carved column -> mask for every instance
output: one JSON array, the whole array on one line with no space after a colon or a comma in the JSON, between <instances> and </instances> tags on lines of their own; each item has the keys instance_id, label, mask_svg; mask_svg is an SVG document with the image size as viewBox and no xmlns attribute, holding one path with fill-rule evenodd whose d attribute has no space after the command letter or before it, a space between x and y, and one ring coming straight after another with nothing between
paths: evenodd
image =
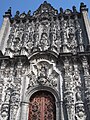
<instances>
[{"instance_id":1,"label":"carved column","mask_svg":"<svg viewBox=\"0 0 90 120\"><path fill-rule=\"evenodd\" d=\"M19 108L20 96L19 92L15 91L13 91L11 95L10 106L10 120L16 120L17 113Z\"/></svg>"},{"instance_id":2,"label":"carved column","mask_svg":"<svg viewBox=\"0 0 90 120\"><path fill-rule=\"evenodd\" d=\"M17 113L19 108L20 98L21 94L20 96L21 90L21 65L23 65L19 62L18 61L17 69L14 69L17 67L13 65L17 65L13 63L15 62L10 62L12 63L8 65L11 65L7 67L3 66L2 65L1 69L4 75L4 80L3 95L3 103L1 109L2 120L16 120ZM16 72L17 70L17 74Z\"/></svg>"},{"instance_id":3,"label":"carved column","mask_svg":"<svg viewBox=\"0 0 90 120\"><path fill-rule=\"evenodd\" d=\"M4 84L2 94L2 99L1 112L1 119L3 120L7 120L9 116L10 102L11 86L9 80L9 68L10 67L6 68L7 64L5 60L2 60L1 67L1 74L3 78L3 82Z\"/></svg>"},{"instance_id":4,"label":"carved column","mask_svg":"<svg viewBox=\"0 0 90 120\"><path fill-rule=\"evenodd\" d=\"M87 104L88 112L88 116L90 119L90 114L89 116L90 110L90 80L89 67L88 62L86 57L84 55L82 62L84 73L85 87L85 95Z\"/></svg>"},{"instance_id":5,"label":"carved column","mask_svg":"<svg viewBox=\"0 0 90 120\"><path fill-rule=\"evenodd\" d=\"M2 71L0 69L0 109L1 109L2 97L3 85L4 82L3 81Z\"/></svg>"},{"instance_id":6,"label":"carved column","mask_svg":"<svg viewBox=\"0 0 90 120\"><path fill-rule=\"evenodd\" d=\"M74 83L75 97L75 116L77 120L86 120L85 109L84 104L83 91L84 93L83 88L82 86L84 85L81 83L81 80L79 68L77 63L75 61L74 64L74 70L73 77Z\"/></svg>"},{"instance_id":7,"label":"carved column","mask_svg":"<svg viewBox=\"0 0 90 120\"><path fill-rule=\"evenodd\" d=\"M61 44L60 33L59 22L57 18L56 21L52 18L50 31L50 35L51 45L52 49L51 47L52 51L53 51L57 53L61 52L60 51Z\"/></svg>"},{"instance_id":8,"label":"carved column","mask_svg":"<svg viewBox=\"0 0 90 120\"><path fill-rule=\"evenodd\" d=\"M12 62L10 68L10 73L9 78L10 76L10 81L12 82L13 86L14 86L10 96L10 112L9 119L12 120L12 119L15 120L16 118L17 112L19 108L20 96L19 90L17 90L15 83L15 75L16 69L15 71L14 67L15 69L14 62Z\"/></svg>"},{"instance_id":9,"label":"carved column","mask_svg":"<svg viewBox=\"0 0 90 120\"><path fill-rule=\"evenodd\" d=\"M61 30L60 29L61 34L63 47L63 52L65 52L63 53L68 52L67 45L67 34L65 28L65 22L63 14L63 10L64 9L60 8L61 14L61 18L60 22Z\"/></svg>"},{"instance_id":10,"label":"carved column","mask_svg":"<svg viewBox=\"0 0 90 120\"><path fill-rule=\"evenodd\" d=\"M76 8L77 7L73 6L73 11L75 15L74 16L75 20L75 24L76 28L77 39L79 43L79 46L80 52L84 52L84 46L83 41L82 32L79 21Z\"/></svg>"},{"instance_id":11,"label":"carved column","mask_svg":"<svg viewBox=\"0 0 90 120\"><path fill-rule=\"evenodd\" d=\"M75 105L74 96L73 85L72 72L72 66L70 66L68 58L66 58L64 62L65 75L64 80L65 87L64 94L64 99L67 112L68 120L75 120Z\"/></svg>"},{"instance_id":12,"label":"carved column","mask_svg":"<svg viewBox=\"0 0 90 120\"><path fill-rule=\"evenodd\" d=\"M67 45L67 39L66 35L67 37L66 31L63 31L62 35L63 33L63 50L64 54L66 52L68 52Z\"/></svg>"},{"instance_id":13,"label":"carved column","mask_svg":"<svg viewBox=\"0 0 90 120\"><path fill-rule=\"evenodd\" d=\"M40 42L39 38L40 40L39 35L39 28L40 24L38 18L35 24L35 26L34 30L35 28L34 33L34 47L37 49L40 43Z\"/></svg>"},{"instance_id":14,"label":"carved column","mask_svg":"<svg viewBox=\"0 0 90 120\"><path fill-rule=\"evenodd\" d=\"M2 118L4 120L10 119L9 120L13 119L14 120L15 119L18 107L17 106L17 110L16 108L16 104L15 106L16 102L17 104L19 103L15 100L17 97L17 92L15 95L15 89L14 78L15 76L14 63L6 61L7 63L6 65L5 61L4 59L1 65L1 71L3 78L4 82L3 91L3 97L2 102L3 100L2 104L3 103L1 108L1 112ZM15 111L15 109L16 110L16 114ZM13 102L13 106L12 104ZM19 96L18 97L19 99Z\"/></svg>"},{"instance_id":15,"label":"carved column","mask_svg":"<svg viewBox=\"0 0 90 120\"><path fill-rule=\"evenodd\" d=\"M29 83L28 80L26 78L25 72L26 72L26 67L25 66L23 66L23 63L21 65L20 69L19 70L21 74L20 74L21 82L22 85L21 85L21 90L19 94L20 94L20 106L19 106L19 111L18 112L20 112L18 113L18 117L16 116L16 120L25 120L26 119L27 120L27 114L28 114L28 111L27 110L28 110L28 107L29 105L28 106L27 99L26 99L26 96L25 96L26 90L27 90L28 86ZM27 81L27 82L26 81ZM20 93L21 93L21 94Z\"/></svg>"}]
</instances>

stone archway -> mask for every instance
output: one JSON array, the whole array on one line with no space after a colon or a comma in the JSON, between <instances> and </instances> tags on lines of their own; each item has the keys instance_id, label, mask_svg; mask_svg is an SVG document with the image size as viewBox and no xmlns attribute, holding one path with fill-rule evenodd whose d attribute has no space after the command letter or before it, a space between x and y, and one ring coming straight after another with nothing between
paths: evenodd
<instances>
[{"instance_id":1,"label":"stone archway","mask_svg":"<svg viewBox=\"0 0 90 120\"><path fill-rule=\"evenodd\" d=\"M56 120L56 112L55 99L53 95L49 92L45 91L39 91L35 93L31 96L30 100L29 111L29 115L28 120Z\"/></svg>"}]
</instances>

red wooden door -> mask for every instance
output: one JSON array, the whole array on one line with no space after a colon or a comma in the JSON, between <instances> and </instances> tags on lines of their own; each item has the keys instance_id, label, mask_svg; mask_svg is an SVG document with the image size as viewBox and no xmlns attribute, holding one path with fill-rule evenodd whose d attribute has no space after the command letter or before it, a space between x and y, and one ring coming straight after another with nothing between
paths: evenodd
<instances>
[{"instance_id":1,"label":"red wooden door","mask_svg":"<svg viewBox=\"0 0 90 120\"><path fill-rule=\"evenodd\" d=\"M29 120L55 120L55 102L54 97L50 94L47 93L49 92L39 92L37 93L33 96L32 97L30 101L29 112Z\"/></svg>"}]
</instances>

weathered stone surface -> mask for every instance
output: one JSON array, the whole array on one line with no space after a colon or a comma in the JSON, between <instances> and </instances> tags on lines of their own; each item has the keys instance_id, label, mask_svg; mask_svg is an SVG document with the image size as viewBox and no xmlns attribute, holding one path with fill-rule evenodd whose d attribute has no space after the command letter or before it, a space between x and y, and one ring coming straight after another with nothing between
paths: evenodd
<instances>
[{"instance_id":1,"label":"weathered stone surface","mask_svg":"<svg viewBox=\"0 0 90 120\"><path fill-rule=\"evenodd\" d=\"M0 54L0 112L0 120L28 120L29 108L30 100L32 96L39 91L46 91L52 94L55 99L55 105L56 109L55 118L57 120L90 120L90 114L89 116L90 110L90 52L88 46L90 46L89 25L89 21L87 15L87 9L85 4L81 2L80 11L81 12L77 12L76 8L77 7L73 6L73 10L67 9L65 11L60 7L60 13L55 9L51 5L45 1L32 15L30 9L27 14L25 12L21 14L18 10L13 18L11 15L11 8L6 12L5 12L3 25L0 32L0 48L1 49Z\"/></svg>"}]
</instances>

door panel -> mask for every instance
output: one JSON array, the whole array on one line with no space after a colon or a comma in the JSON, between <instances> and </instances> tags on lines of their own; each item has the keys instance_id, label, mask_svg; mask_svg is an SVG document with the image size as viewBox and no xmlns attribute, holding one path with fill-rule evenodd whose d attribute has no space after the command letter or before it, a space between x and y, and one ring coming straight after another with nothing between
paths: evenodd
<instances>
[{"instance_id":1,"label":"door panel","mask_svg":"<svg viewBox=\"0 0 90 120\"><path fill-rule=\"evenodd\" d=\"M29 120L55 120L55 112L56 114L55 107L55 102L54 97L49 93L44 91L42 92L38 92L31 97L29 109Z\"/></svg>"}]
</instances>

